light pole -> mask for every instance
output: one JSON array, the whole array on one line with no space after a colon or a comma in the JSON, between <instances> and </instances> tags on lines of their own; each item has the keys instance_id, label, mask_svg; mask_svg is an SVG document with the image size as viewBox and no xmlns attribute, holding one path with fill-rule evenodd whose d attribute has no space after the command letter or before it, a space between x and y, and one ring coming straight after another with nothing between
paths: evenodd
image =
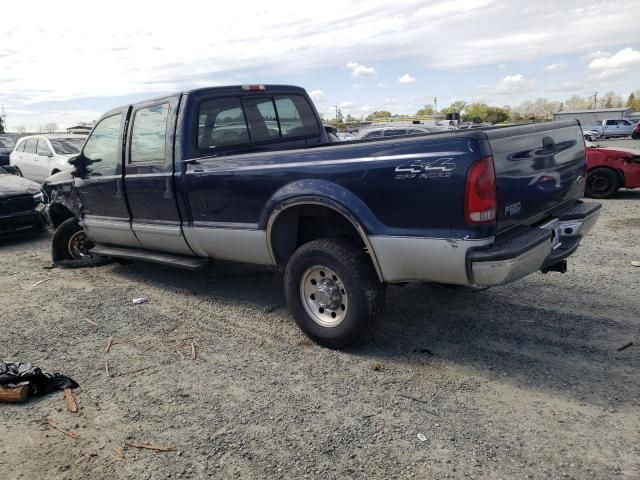
<instances>
[{"instance_id":1,"label":"light pole","mask_svg":"<svg viewBox=\"0 0 640 480\"><path fill-rule=\"evenodd\" d=\"M598 94L597 90L594 94L594 109L597 109L597 92Z\"/></svg>"},{"instance_id":2,"label":"light pole","mask_svg":"<svg viewBox=\"0 0 640 480\"><path fill-rule=\"evenodd\" d=\"M437 117L438 112L437 105L437 97L434 97L434 108L435 110L434 117Z\"/></svg>"}]
</instances>

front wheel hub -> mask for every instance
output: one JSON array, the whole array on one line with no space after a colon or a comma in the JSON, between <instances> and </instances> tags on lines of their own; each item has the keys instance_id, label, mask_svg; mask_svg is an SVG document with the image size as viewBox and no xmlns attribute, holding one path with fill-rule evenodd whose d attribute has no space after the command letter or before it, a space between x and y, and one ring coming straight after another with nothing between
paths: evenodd
<instances>
[{"instance_id":1,"label":"front wheel hub","mask_svg":"<svg viewBox=\"0 0 640 480\"><path fill-rule=\"evenodd\" d=\"M331 328L339 325L346 317L348 306L347 293L344 285L342 281L334 271L324 266L317 265L307 269L301 277L300 288L301 299L306 312L310 316L313 321L322 326Z\"/></svg>"},{"instance_id":2,"label":"front wheel hub","mask_svg":"<svg viewBox=\"0 0 640 480\"><path fill-rule=\"evenodd\" d=\"M68 251L70 255L74 260L78 260L91 258L89 251L93 246L93 243L89 240L84 231L81 230L74 233L69 239L67 247Z\"/></svg>"}]
</instances>

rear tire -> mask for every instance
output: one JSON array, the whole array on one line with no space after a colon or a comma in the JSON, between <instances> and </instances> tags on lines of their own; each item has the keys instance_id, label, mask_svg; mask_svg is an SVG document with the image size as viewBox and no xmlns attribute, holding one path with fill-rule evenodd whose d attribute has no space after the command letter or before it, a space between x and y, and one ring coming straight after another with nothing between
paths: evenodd
<instances>
[{"instance_id":1,"label":"rear tire","mask_svg":"<svg viewBox=\"0 0 640 480\"><path fill-rule=\"evenodd\" d=\"M53 263L61 267L70 268L78 268L96 266L105 264L109 262L109 258L89 253L93 245L86 235L75 217L66 220L57 227L52 238L51 251Z\"/></svg>"},{"instance_id":2,"label":"rear tire","mask_svg":"<svg viewBox=\"0 0 640 480\"><path fill-rule=\"evenodd\" d=\"M298 248L287 263L284 282L288 307L300 329L310 338L318 344L335 349L343 348L354 345L373 332L373 328L383 309L385 288L379 281L370 258L364 250L348 240L336 239L320 239L305 244Z\"/></svg>"},{"instance_id":3,"label":"rear tire","mask_svg":"<svg viewBox=\"0 0 640 480\"><path fill-rule=\"evenodd\" d=\"M636 139L636 140L640 139L640 133L633 133L632 135L632 139Z\"/></svg>"},{"instance_id":4,"label":"rear tire","mask_svg":"<svg viewBox=\"0 0 640 480\"><path fill-rule=\"evenodd\" d=\"M615 171L608 168L596 168L588 172L585 191L586 196L602 199L611 197L620 187L620 180L618 175Z\"/></svg>"}]
</instances>

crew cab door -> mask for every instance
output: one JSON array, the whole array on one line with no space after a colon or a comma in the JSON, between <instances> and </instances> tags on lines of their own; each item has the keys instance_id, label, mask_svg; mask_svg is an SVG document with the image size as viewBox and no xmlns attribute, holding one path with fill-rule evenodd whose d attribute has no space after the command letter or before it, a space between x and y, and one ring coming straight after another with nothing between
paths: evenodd
<instances>
[{"instance_id":1,"label":"crew cab door","mask_svg":"<svg viewBox=\"0 0 640 480\"><path fill-rule=\"evenodd\" d=\"M127 136L125 178L125 188L132 219L132 229L141 245L148 249L183 254L194 255L182 235L180 215L174 191L173 147L176 115L180 97L176 96L136 105L132 112Z\"/></svg>"},{"instance_id":2,"label":"crew cab door","mask_svg":"<svg viewBox=\"0 0 640 480\"><path fill-rule=\"evenodd\" d=\"M130 215L123 188L123 133L127 123L130 107L110 111L96 126L84 146L79 159L81 166L80 177L76 177L75 186L82 202L82 218L84 229L90 239L97 243L136 247L140 246L131 228Z\"/></svg>"},{"instance_id":3,"label":"crew cab door","mask_svg":"<svg viewBox=\"0 0 640 480\"><path fill-rule=\"evenodd\" d=\"M614 136L619 134L619 130L620 130L617 120L606 120L604 125L603 130L605 136L609 135Z\"/></svg>"}]
</instances>

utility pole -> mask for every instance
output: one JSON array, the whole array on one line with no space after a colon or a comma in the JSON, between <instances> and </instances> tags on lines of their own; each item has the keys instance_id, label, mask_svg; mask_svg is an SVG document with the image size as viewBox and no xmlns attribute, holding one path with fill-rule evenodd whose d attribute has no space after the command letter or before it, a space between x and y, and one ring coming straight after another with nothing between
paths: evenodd
<instances>
[{"instance_id":1,"label":"utility pole","mask_svg":"<svg viewBox=\"0 0 640 480\"><path fill-rule=\"evenodd\" d=\"M434 106L435 112L434 116L437 117L438 112L437 103L437 97L434 97Z\"/></svg>"},{"instance_id":2,"label":"utility pole","mask_svg":"<svg viewBox=\"0 0 640 480\"><path fill-rule=\"evenodd\" d=\"M336 115L335 113L336 121L337 123L338 121L338 116L339 108L337 104L335 107Z\"/></svg>"},{"instance_id":3,"label":"utility pole","mask_svg":"<svg viewBox=\"0 0 640 480\"><path fill-rule=\"evenodd\" d=\"M597 92L598 94L597 90L594 94L594 109L597 109Z\"/></svg>"}]
</instances>

